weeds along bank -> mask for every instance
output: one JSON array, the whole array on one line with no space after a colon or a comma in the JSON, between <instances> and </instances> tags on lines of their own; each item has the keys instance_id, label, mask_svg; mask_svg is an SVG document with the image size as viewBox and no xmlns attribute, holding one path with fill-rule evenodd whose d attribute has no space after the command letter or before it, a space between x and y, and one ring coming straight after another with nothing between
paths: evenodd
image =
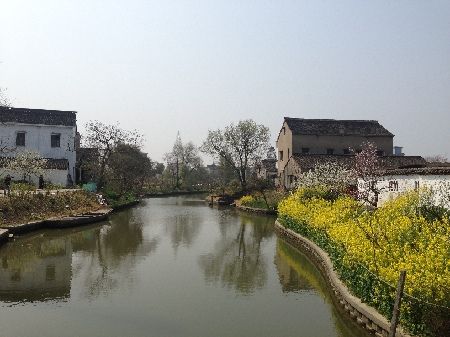
<instances>
[{"instance_id":1,"label":"weeds along bank","mask_svg":"<svg viewBox=\"0 0 450 337\"><path fill-rule=\"evenodd\" d=\"M243 206L259 209L276 211L279 203L282 199L286 197L286 193L280 191L274 190L268 190L263 193L257 192L250 194L245 195L238 200L239 204Z\"/></svg>"},{"instance_id":2,"label":"weeds along bank","mask_svg":"<svg viewBox=\"0 0 450 337\"><path fill-rule=\"evenodd\" d=\"M8 197L0 197L0 226L11 226L35 220L40 220L55 217L71 216L94 211L102 207L99 203L95 194L80 190L75 191L51 193L13 193Z\"/></svg>"},{"instance_id":3,"label":"weeds along bank","mask_svg":"<svg viewBox=\"0 0 450 337\"><path fill-rule=\"evenodd\" d=\"M372 210L362 206L360 202L350 197L331 194L324 190L309 188L301 188L280 203L278 207L279 220L286 227L312 240L329 254L336 270L352 292L368 304L390 319L392 312L399 270L407 270L407 276L401 314L401 324L412 333L421 335L450 336L450 267L450 233L449 212L426 203L419 193L412 192L386 203L383 207Z\"/></svg>"}]
</instances>

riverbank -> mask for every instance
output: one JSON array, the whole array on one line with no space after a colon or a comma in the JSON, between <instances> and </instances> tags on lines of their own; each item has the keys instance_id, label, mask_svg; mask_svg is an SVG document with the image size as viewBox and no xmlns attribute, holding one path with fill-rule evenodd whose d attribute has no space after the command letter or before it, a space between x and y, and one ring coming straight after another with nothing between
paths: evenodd
<instances>
[{"instance_id":1,"label":"riverbank","mask_svg":"<svg viewBox=\"0 0 450 337\"><path fill-rule=\"evenodd\" d=\"M4 233L0 233L0 238L11 235L24 234L43 229L57 229L81 226L105 220L112 211L112 208L106 208L74 216L58 217L54 217L42 220L32 221L20 224L16 224L8 226L1 226L0 229Z\"/></svg>"},{"instance_id":2,"label":"riverbank","mask_svg":"<svg viewBox=\"0 0 450 337\"><path fill-rule=\"evenodd\" d=\"M76 190L69 193L60 192L52 193L28 193L16 194L0 199L0 242L6 242L10 236L27 233L43 229L56 228L64 228L80 226L100 221L105 220L112 211L112 209L101 204L95 194L80 190Z\"/></svg>"},{"instance_id":3,"label":"riverbank","mask_svg":"<svg viewBox=\"0 0 450 337\"><path fill-rule=\"evenodd\" d=\"M189 195L204 194L209 192L207 191L173 191L171 192L149 193L144 194L143 198L152 198L165 197L172 196Z\"/></svg>"},{"instance_id":4,"label":"riverbank","mask_svg":"<svg viewBox=\"0 0 450 337\"><path fill-rule=\"evenodd\" d=\"M346 311L348 315L369 332L373 333L377 336L386 336L389 334L390 322L373 308L364 303L358 298L353 296L334 270L332 262L328 254L313 242L297 233L285 227L277 220L275 223L275 230L279 236L307 255L316 265L321 272L324 278L330 287L332 294L334 294L336 301ZM398 326L396 336L401 337L412 337L404 332L402 328Z\"/></svg>"},{"instance_id":5,"label":"riverbank","mask_svg":"<svg viewBox=\"0 0 450 337\"><path fill-rule=\"evenodd\" d=\"M424 336L450 336L450 295L448 291L450 283L447 260L449 244L448 240L449 220L445 214L431 213L418 193L408 193L388 202L378 209L368 209L352 198L344 195L331 198L327 195L323 196L317 191L299 189L279 204L279 221L286 228L312 241L328 254L339 277L352 294L368 305L374 308L389 321L392 316L396 294L396 287L401 269L405 270L407 275L403 295L399 322L409 333Z\"/></svg>"},{"instance_id":6,"label":"riverbank","mask_svg":"<svg viewBox=\"0 0 450 337\"><path fill-rule=\"evenodd\" d=\"M236 201L235 203L235 207L240 210L247 212L249 212L261 214L273 215L277 215L277 210L264 208L251 207L242 205L239 201Z\"/></svg>"}]
</instances>

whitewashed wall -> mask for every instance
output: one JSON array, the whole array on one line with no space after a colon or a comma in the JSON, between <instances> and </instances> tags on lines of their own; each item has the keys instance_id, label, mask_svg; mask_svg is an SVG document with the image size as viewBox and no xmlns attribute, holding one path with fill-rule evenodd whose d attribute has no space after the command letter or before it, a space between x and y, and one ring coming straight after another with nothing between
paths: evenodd
<instances>
[{"instance_id":1,"label":"whitewashed wall","mask_svg":"<svg viewBox=\"0 0 450 337\"><path fill-rule=\"evenodd\" d=\"M43 172L43 176L45 183L49 182L53 184L60 185L66 188L68 180L67 178L68 170L46 169ZM11 180L16 181L24 179L23 173L15 171L8 170L2 168L0 171L0 179L2 179L2 183L7 174L14 178ZM27 181L29 181L38 187L39 181L39 177L34 175L25 177Z\"/></svg>"},{"instance_id":2,"label":"whitewashed wall","mask_svg":"<svg viewBox=\"0 0 450 337\"><path fill-rule=\"evenodd\" d=\"M74 180L75 174L75 163L76 159L75 140L76 128L72 126L32 125L28 124L10 123L0 123L0 141L3 146L7 146L16 150L10 155L12 156L19 151L34 151L40 153L42 157L46 158L63 159L67 159L69 163L69 171ZM18 132L25 132L25 146L16 147L16 136ZM51 147L51 137L52 133L58 133L61 135L60 140L60 147ZM65 179L67 179L67 171L65 171Z\"/></svg>"},{"instance_id":3,"label":"whitewashed wall","mask_svg":"<svg viewBox=\"0 0 450 337\"><path fill-rule=\"evenodd\" d=\"M426 187L434 191L435 193L435 198L434 203L437 205L442 205L450 209L450 203L448 193L446 196L445 192L450 193L450 175L427 175L413 174L411 175L395 175L383 177L377 181L377 188L380 192L378 202L378 206L383 205L386 201L394 199L401 193ZM358 180L358 189L361 193L366 187L362 180Z\"/></svg>"}]
</instances>

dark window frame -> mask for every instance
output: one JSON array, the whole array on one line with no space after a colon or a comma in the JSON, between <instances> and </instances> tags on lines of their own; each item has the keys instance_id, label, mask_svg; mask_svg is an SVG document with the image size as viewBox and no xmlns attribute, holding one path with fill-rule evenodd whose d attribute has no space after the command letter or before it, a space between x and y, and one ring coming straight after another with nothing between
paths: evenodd
<instances>
[{"instance_id":1,"label":"dark window frame","mask_svg":"<svg viewBox=\"0 0 450 337\"><path fill-rule=\"evenodd\" d=\"M16 134L16 146L25 146L26 144L26 132L22 131L18 131Z\"/></svg>"},{"instance_id":2,"label":"dark window frame","mask_svg":"<svg viewBox=\"0 0 450 337\"><path fill-rule=\"evenodd\" d=\"M59 133L55 133L51 134L51 147L54 148L60 148L61 140L61 134Z\"/></svg>"}]
</instances>

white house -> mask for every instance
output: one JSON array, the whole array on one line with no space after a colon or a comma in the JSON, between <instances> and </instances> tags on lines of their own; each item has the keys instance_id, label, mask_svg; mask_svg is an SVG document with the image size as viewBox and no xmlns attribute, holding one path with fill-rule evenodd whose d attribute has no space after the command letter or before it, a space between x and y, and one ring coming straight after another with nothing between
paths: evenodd
<instances>
[{"instance_id":1,"label":"white house","mask_svg":"<svg viewBox=\"0 0 450 337\"><path fill-rule=\"evenodd\" d=\"M7 151L2 151L1 156L14 156L23 151L31 151L39 153L41 156L47 159L47 166L44 175L44 179L53 183L66 186L69 181L74 179L75 175L76 150L75 141L77 132L76 117L76 112L72 111L65 111L21 108L0 107L0 143L1 149L7 149ZM38 177L31 177L34 182L37 182ZM15 177L16 180L22 177Z\"/></svg>"},{"instance_id":2,"label":"white house","mask_svg":"<svg viewBox=\"0 0 450 337\"><path fill-rule=\"evenodd\" d=\"M389 170L384 173L376 182L376 188L379 192L378 199L378 207L387 201L393 199L402 193L413 190L418 190L425 187L433 191L434 200L434 204L450 208L450 167L424 167L420 168L409 168ZM358 190L362 192L366 187L363 181L358 180Z\"/></svg>"}]
</instances>

